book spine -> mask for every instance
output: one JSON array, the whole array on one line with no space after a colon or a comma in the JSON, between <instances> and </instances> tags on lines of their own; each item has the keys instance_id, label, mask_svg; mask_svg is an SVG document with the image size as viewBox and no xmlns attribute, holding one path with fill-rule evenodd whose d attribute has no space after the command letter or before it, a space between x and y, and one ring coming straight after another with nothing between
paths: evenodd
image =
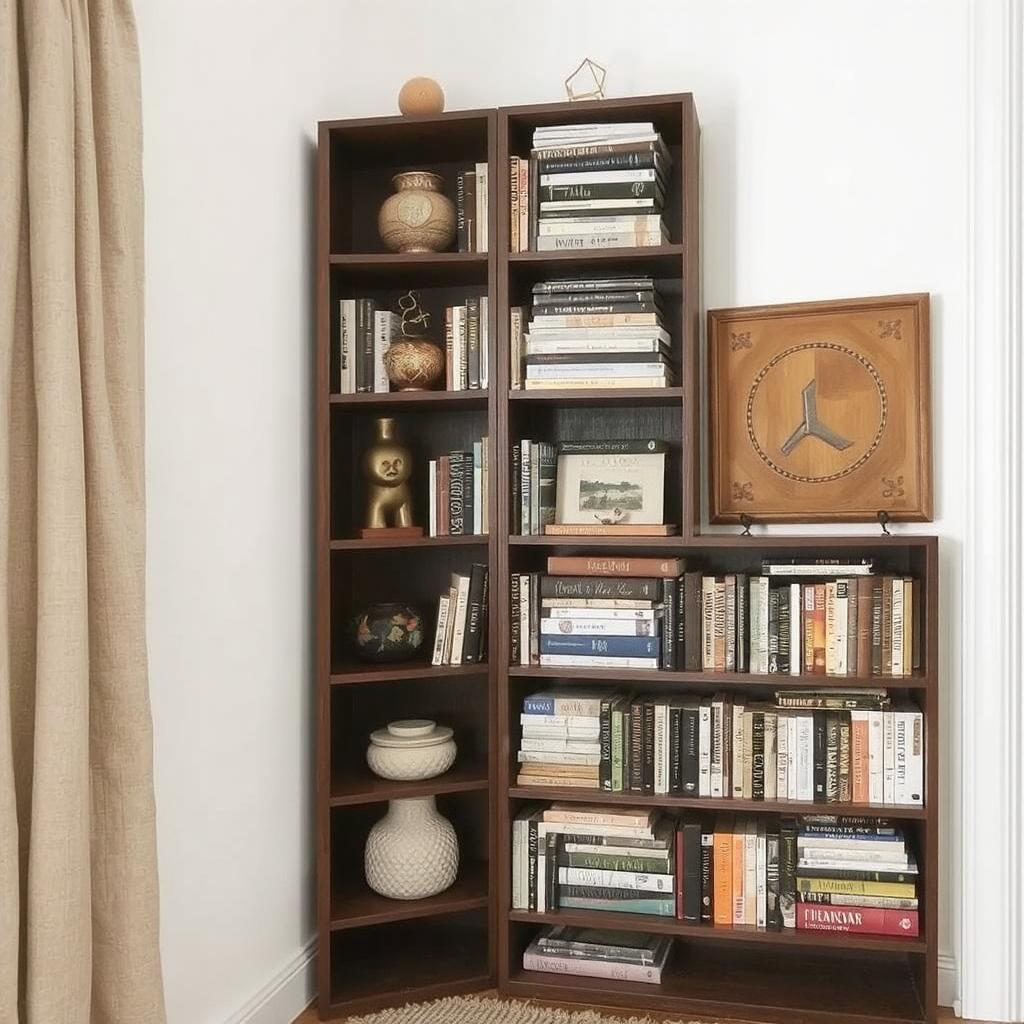
<instances>
[{"instance_id":1,"label":"book spine","mask_svg":"<svg viewBox=\"0 0 1024 1024\"><path fill-rule=\"evenodd\" d=\"M656 873L585 868L561 867L558 873L558 880L561 885L613 888L638 892L647 892L670 893L674 892L674 875L670 873Z\"/></svg>"},{"instance_id":2,"label":"book spine","mask_svg":"<svg viewBox=\"0 0 1024 1024\"><path fill-rule=\"evenodd\" d=\"M764 801L765 797L765 725L764 721L765 715L761 712L754 712L752 718L752 762L751 795L752 799Z\"/></svg>"},{"instance_id":3,"label":"book spine","mask_svg":"<svg viewBox=\"0 0 1024 1024\"><path fill-rule=\"evenodd\" d=\"M510 252L520 252L519 207L520 195L518 185L518 179L519 157L511 156L509 164L510 200L509 223Z\"/></svg>"},{"instance_id":4,"label":"book spine","mask_svg":"<svg viewBox=\"0 0 1024 1024\"><path fill-rule=\"evenodd\" d=\"M536 251L555 251L628 247L649 247L662 245L664 240L661 232L618 232L605 234L585 235L544 236L537 238ZM613 212L609 209L606 213Z\"/></svg>"},{"instance_id":5,"label":"book spine","mask_svg":"<svg viewBox=\"0 0 1024 1024\"><path fill-rule=\"evenodd\" d=\"M714 880L713 872L714 858L714 833L706 829L702 829L700 839L700 922L711 922L713 918Z\"/></svg>"},{"instance_id":6,"label":"book spine","mask_svg":"<svg viewBox=\"0 0 1024 1024\"><path fill-rule=\"evenodd\" d=\"M595 576L563 576L546 575L541 578L540 587L541 598L618 599L660 601L662 592L661 579L648 578L624 578L611 576L607 578Z\"/></svg>"},{"instance_id":7,"label":"book spine","mask_svg":"<svg viewBox=\"0 0 1024 1024\"><path fill-rule=\"evenodd\" d=\"M642 747L643 755L642 774L642 792L649 793L654 793L655 735L655 706L653 702L648 700L642 704Z\"/></svg>"},{"instance_id":8,"label":"book spine","mask_svg":"<svg viewBox=\"0 0 1024 1024\"><path fill-rule=\"evenodd\" d=\"M815 711L812 716L813 726L813 795L814 802L821 803L827 802L827 751L828 747L827 732L827 716L825 712Z\"/></svg>"},{"instance_id":9,"label":"book spine","mask_svg":"<svg viewBox=\"0 0 1024 1024\"><path fill-rule=\"evenodd\" d=\"M796 896L797 892L796 871L798 857L797 848L796 825L794 819L784 819L781 823L779 853L779 889L780 911L784 928L794 928L796 923Z\"/></svg>"},{"instance_id":10,"label":"book spine","mask_svg":"<svg viewBox=\"0 0 1024 1024\"><path fill-rule=\"evenodd\" d=\"M659 600L661 596L661 578L677 576L683 569L680 559L638 558L617 557L609 558L582 556L550 556L547 561L548 574L588 577L593 576L631 577L659 577L654 581Z\"/></svg>"},{"instance_id":11,"label":"book spine","mask_svg":"<svg viewBox=\"0 0 1024 1024\"><path fill-rule=\"evenodd\" d=\"M635 702L631 705L630 714L630 731L629 788L631 792L643 792L643 706L641 702Z\"/></svg>"},{"instance_id":12,"label":"book spine","mask_svg":"<svg viewBox=\"0 0 1024 1024\"><path fill-rule=\"evenodd\" d=\"M611 765L612 759L611 742L611 709L616 696L613 692L601 698L599 715L600 719L599 732L600 759L598 783L601 790L612 791Z\"/></svg>"},{"instance_id":13,"label":"book spine","mask_svg":"<svg viewBox=\"0 0 1024 1024\"><path fill-rule=\"evenodd\" d=\"M463 535L465 531L465 486L463 452L449 452L449 472L450 476L448 496L448 534L452 536Z\"/></svg>"},{"instance_id":14,"label":"book spine","mask_svg":"<svg viewBox=\"0 0 1024 1024\"><path fill-rule=\"evenodd\" d=\"M664 579L663 586L663 602L664 608L661 629L661 668L672 670L677 668L678 599L679 579L674 577Z\"/></svg>"},{"instance_id":15,"label":"book spine","mask_svg":"<svg viewBox=\"0 0 1024 1024\"><path fill-rule=\"evenodd\" d=\"M463 663L474 663L480 661L481 645L483 597L487 566L475 563L472 568L468 596L466 636L464 644Z\"/></svg>"},{"instance_id":16,"label":"book spine","mask_svg":"<svg viewBox=\"0 0 1024 1024\"><path fill-rule=\"evenodd\" d=\"M797 906L797 928L808 930L915 937L919 934L918 910L895 910L866 907L833 907L801 902Z\"/></svg>"},{"instance_id":17,"label":"book spine","mask_svg":"<svg viewBox=\"0 0 1024 1024\"><path fill-rule=\"evenodd\" d=\"M634 636L591 636L576 634L544 635L540 637L539 652L543 655L573 655L614 657L618 656L631 657L656 658L660 653L660 640L656 637Z\"/></svg>"},{"instance_id":18,"label":"book spine","mask_svg":"<svg viewBox=\"0 0 1024 1024\"><path fill-rule=\"evenodd\" d=\"M467 362L467 388L473 390L479 390L481 385L480 362L480 306L478 297L469 297L466 303L466 340Z\"/></svg>"},{"instance_id":19,"label":"book spine","mask_svg":"<svg viewBox=\"0 0 1024 1024\"><path fill-rule=\"evenodd\" d=\"M661 984L662 970L660 966L652 965L633 964L611 960L607 961L536 953L527 950L523 955L523 967L527 970L559 974L653 984Z\"/></svg>"}]
</instances>

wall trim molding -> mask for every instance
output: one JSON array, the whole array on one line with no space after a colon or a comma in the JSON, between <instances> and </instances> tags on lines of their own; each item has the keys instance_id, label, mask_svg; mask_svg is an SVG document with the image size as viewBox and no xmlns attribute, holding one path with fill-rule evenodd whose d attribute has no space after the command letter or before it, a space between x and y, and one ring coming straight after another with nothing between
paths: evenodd
<instances>
[{"instance_id":1,"label":"wall trim molding","mask_svg":"<svg viewBox=\"0 0 1024 1024\"><path fill-rule=\"evenodd\" d=\"M966 342L967 464L966 468L967 524L964 551L962 688L952 712L952 736L959 734L959 787L950 824L959 852L959 892L955 894L958 974L957 1009L964 1017L996 1021L1024 1021L1024 988L1019 967L1024 959L1024 761L1024 707L1020 695L1024 664L1024 464L1024 380L1021 349L1022 270L1021 215L1024 72L1024 0L987 0L969 4L969 227Z\"/></svg>"},{"instance_id":2,"label":"wall trim molding","mask_svg":"<svg viewBox=\"0 0 1024 1024\"><path fill-rule=\"evenodd\" d=\"M291 1024L310 1003L316 995L315 962L318 942L314 935L297 953L263 988L225 1022L225 1024Z\"/></svg>"}]
</instances>

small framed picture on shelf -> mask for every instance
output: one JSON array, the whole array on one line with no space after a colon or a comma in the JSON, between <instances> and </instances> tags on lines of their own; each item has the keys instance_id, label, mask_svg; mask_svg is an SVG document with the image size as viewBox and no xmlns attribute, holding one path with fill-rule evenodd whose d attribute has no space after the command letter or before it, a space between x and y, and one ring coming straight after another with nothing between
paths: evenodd
<instances>
[{"instance_id":1,"label":"small framed picture on shelf","mask_svg":"<svg viewBox=\"0 0 1024 1024\"><path fill-rule=\"evenodd\" d=\"M603 440L566 442L558 447L555 523L544 528L547 534L633 535L638 534L666 535L673 529L664 524L664 498L666 442L655 439Z\"/></svg>"}]
</instances>

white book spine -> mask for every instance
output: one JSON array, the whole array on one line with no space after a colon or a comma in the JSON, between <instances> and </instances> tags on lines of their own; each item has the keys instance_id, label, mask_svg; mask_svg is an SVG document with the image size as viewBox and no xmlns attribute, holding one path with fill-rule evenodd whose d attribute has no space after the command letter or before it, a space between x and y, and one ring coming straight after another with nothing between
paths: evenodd
<instances>
[{"instance_id":1,"label":"white book spine","mask_svg":"<svg viewBox=\"0 0 1024 1024\"><path fill-rule=\"evenodd\" d=\"M517 818L513 821L512 830L513 835L512 852L512 909L528 909L523 905L522 887L523 827L526 823L524 819Z\"/></svg>"},{"instance_id":2,"label":"white book spine","mask_svg":"<svg viewBox=\"0 0 1024 1024\"><path fill-rule=\"evenodd\" d=\"M790 614L790 674L799 676L801 672L803 649L802 609L801 588L799 583L790 583L789 588Z\"/></svg>"},{"instance_id":3,"label":"white book spine","mask_svg":"<svg viewBox=\"0 0 1024 1024\"><path fill-rule=\"evenodd\" d=\"M654 338L631 338L615 339L592 338L588 340L537 340L526 342L526 355L549 354L626 353L659 353L663 346L661 340Z\"/></svg>"},{"instance_id":4,"label":"white book spine","mask_svg":"<svg viewBox=\"0 0 1024 1024\"><path fill-rule=\"evenodd\" d=\"M448 594L443 594L439 600L438 611L431 665L438 666L444 664L445 641L448 629L448 619L450 612L450 602Z\"/></svg>"},{"instance_id":5,"label":"white book spine","mask_svg":"<svg viewBox=\"0 0 1024 1024\"><path fill-rule=\"evenodd\" d=\"M531 526L531 477L532 443L531 439L522 439L520 443L521 450L520 469L520 535L530 535L532 531Z\"/></svg>"},{"instance_id":6,"label":"white book spine","mask_svg":"<svg viewBox=\"0 0 1024 1024\"><path fill-rule=\"evenodd\" d=\"M638 892L651 892L672 893L674 889L674 876L670 874L661 874L585 868L559 867L559 883L567 885L596 886L600 887L626 889Z\"/></svg>"},{"instance_id":7,"label":"white book spine","mask_svg":"<svg viewBox=\"0 0 1024 1024\"><path fill-rule=\"evenodd\" d=\"M660 214L643 214L635 216L627 215L604 218L598 217L569 217L540 221L538 228L538 237L546 237L571 234L600 234L660 232L662 226Z\"/></svg>"},{"instance_id":8,"label":"white book spine","mask_svg":"<svg viewBox=\"0 0 1024 1024\"><path fill-rule=\"evenodd\" d=\"M744 924L755 925L757 916L758 863L757 854L757 827L755 819L749 819L744 835L744 868L745 872L744 891Z\"/></svg>"},{"instance_id":9,"label":"white book spine","mask_svg":"<svg viewBox=\"0 0 1024 1024\"><path fill-rule=\"evenodd\" d=\"M824 584L825 604L825 671L827 675L837 675L837 585L835 581L831 581Z\"/></svg>"},{"instance_id":10,"label":"white book spine","mask_svg":"<svg viewBox=\"0 0 1024 1024\"><path fill-rule=\"evenodd\" d=\"M892 675L897 676L903 675L905 670L904 661L905 656L904 643L904 580L896 577L892 582L892 622L891 635L892 665Z\"/></svg>"},{"instance_id":11,"label":"white book spine","mask_svg":"<svg viewBox=\"0 0 1024 1024\"><path fill-rule=\"evenodd\" d=\"M844 579L836 581L835 616L835 631L834 652L835 674L843 676L848 675L848 618L849 612L848 581Z\"/></svg>"},{"instance_id":12,"label":"white book spine","mask_svg":"<svg viewBox=\"0 0 1024 1024\"><path fill-rule=\"evenodd\" d=\"M787 744L787 799L794 801L799 799L799 778L797 764L798 724L797 715L788 712L786 722L788 735Z\"/></svg>"},{"instance_id":13,"label":"white book spine","mask_svg":"<svg viewBox=\"0 0 1024 1024\"><path fill-rule=\"evenodd\" d=\"M600 755L558 751L542 751L520 750L517 755L518 762L522 764L558 764L588 767L596 767L600 765ZM596 777L593 787L596 788Z\"/></svg>"},{"instance_id":14,"label":"white book spine","mask_svg":"<svg viewBox=\"0 0 1024 1024\"><path fill-rule=\"evenodd\" d=\"M663 235L659 232L639 232L635 233L619 233L597 234L592 236L578 235L537 237L537 251L581 250L626 247L641 247L660 246L663 241Z\"/></svg>"},{"instance_id":15,"label":"white book spine","mask_svg":"<svg viewBox=\"0 0 1024 1024\"><path fill-rule=\"evenodd\" d=\"M767 844L766 835L763 823L759 826L756 838L756 924L757 928L763 930L767 925Z\"/></svg>"},{"instance_id":16,"label":"white book spine","mask_svg":"<svg viewBox=\"0 0 1024 1024\"><path fill-rule=\"evenodd\" d=\"M541 185L564 185L611 183L619 182L656 181L656 168L632 168L623 170L576 171L552 174L543 174L539 176Z\"/></svg>"},{"instance_id":17,"label":"white book spine","mask_svg":"<svg viewBox=\"0 0 1024 1024\"><path fill-rule=\"evenodd\" d=\"M575 730L586 731L592 730L595 736L599 733L600 720L599 716L566 715L560 714L545 715L522 712L520 716L520 722L524 727L535 728L555 728L571 731Z\"/></svg>"},{"instance_id":18,"label":"white book spine","mask_svg":"<svg viewBox=\"0 0 1024 1024\"><path fill-rule=\"evenodd\" d=\"M477 163L476 168L477 185L476 189L477 205L477 252L488 252L489 239L488 234L488 168L486 163Z\"/></svg>"},{"instance_id":19,"label":"white book spine","mask_svg":"<svg viewBox=\"0 0 1024 1024\"><path fill-rule=\"evenodd\" d=\"M768 674L769 582L765 575L750 578L750 614L751 618L750 641L751 645L750 672L757 674Z\"/></svg>"},{"instance_id":20,"label":"white book spine","mask_svg":"<svg viewBox=\"0 0 1024 1024\"><path fill-rule=\"evenodd\" d=\"M921 711L900 711L895 713L902 715L906 722L906 782L902 801L904 805L922 806L924 796L924 720Z\"/></svg>"},{"instance_id":21,"label":"white book spine","mask_svg":"<svg viewBox=\"0 0 1024 1024\"><path fill-rule=\"evenodd\" d=\"M549 752L568 752L584 754L600 754L600 743L589 740L578 740L565 737L551 738L523 737L520 744L521 749L526 751Z\"/></svg>"},{"instance_id":22,"label":"white book spine","mask_svg":"<svg viewBox=\"0 0 1024 1024\"><path fill-rule=\"evenodd\" d=\"M880 710L869 710L867 714L868 720L868 762L869 802L874 805L881 805L884 801L884 787L883 783L884 769L884 721L885 713Z\"/></svg>"},{"instance_id":23,"label":"white book spine","mask_svg":"<svg viewBox=\"0 0 1024 1024\"><path fill-rule=\"evenodd\" d=\"M699 708L698 723L698 797L711 797L711 720L712 716L710 703L702 702Z\"/></svg>"},{"instance_id":24,"label":"white book spine","mask_svg":"<svg viewBox=\"0 0 1024 1024\"><path fill-rule=\"evenodd\" d=\"M731 727L731 797L736 798L742 798L743 784L744 713L746 707L741 703L733 703Z\"/></svg>"},{"instance_id":25,"label":"white book spine","mask_svg":"<svg viewBox=\"0 0 1024 1024\"><path fill-rule=\"evenodd\" d=\"M668 732L668 707L662 703L656 703L654 709L654 755L653 759L654 775L654 793L658 795L666 795L669 791L668 764L670 742Z\"/></svg>"},{"instance_id":26,"label":"white book spine","mask_svg":"<svg viewBox=\"0 0 1024 1024\"><path fill-rule=\"evenodd\" d=\"M715 654L714 645L714 610L715 582L714 577L704 576L702 582L702 666L704 671L713 671Z\"/></svg>"},{"instance_id":27,"label":"white book spine","mask_svg":"<svg viewBox=\"0 0 1024 1024\"><path fill-rule=\"evenodd\" d=\"M778 721L777 715L772 712L766 712L763 717L764 727L763 751L764 757L764 800L773 801L777 799L777 766L778 762L777 747Z\"/></svg>"},{"instance_id":28,"label":"white book spine","mask_svg":"<svg viewBox=\"0 0 1024 1024\"><path fill-rule=\"evenodd\" d=\"M429 504L428 513L428 532L430 537L437 537L437 460L430 460L428 472L428 500Z\"/></svg>"},{"instance_id":29,"label":"white book spine","mask_svg":"<svg viewBox=\"0 0 1024 1024\"><path fill-rule=\"evenodd\" d=\"M786 712L781 711L776 714L776 763L775 782L777 799L782 800L790 799L788 789L789 716Z\"/></svg>"},{"instance_id":30,"label":"white book spine","mask_svg":"<svg viewBox=\"0 0 1024 1024\"><path fill-rule=\"evenodd\" d=\"M808 715L801 715L796 717L797 725L797 801L813 801L814 793L813 740L813 717Z\"/></svg>"},{"instance_id":31,"label":"white book spine","mask_svg":"<svg viewBox=\"0 0 1024 1024\"><path fill-rule=\"evenodd\" d=\"M583 619L626 621L634 621L638 620L648 623L653 622L659 614L655 609L627 608L576 607L553 608L547 607L545 601L545 606L541 612L542 618L574 620ZM589 623L584 627L589 629Z\"/></svg>"},{"instance_id":32,"label":"white book spine","mask_svg":"<svg viewBox=\"0 0 1024 1024\"><path fill-rule=\"evenodd\" d=\"M613 198L557 200L548 200L542 199L539 206L541 212L570 214L576 212L582 215L592 210L596 216L603 210L655 210L655 197L628 198Z\"/></svg>"},{"instance_id":33,"label":"white book spine","mask_svg":"<svg viewBox=\"0 0 1024 1024\"><path fill-rule=\"evenodd\" d=\"M575 634L617 636L652 636L651 621L629 618L617 619L591 618L575 621L565 618L542 617L540 621L540 630L542 635L564 635Z\"/></svg>"},{"instance_id":34,"label":"white book spine","mask_svg":"<svg viewBox=\"0 0 1024 1024\"><path fill-rule=\"evenodd\" d=\"M710 797L715 798L720 798L724 796L723 788L724 724L724 699L715 697L711 705L711 741L710 764Z\"/></svg>"},{"instance_id":35,"label":"white book spine","mask_svg":"<svg viewBox=\"0 0 1024 1024\"><path fill-rule=\"evenodd\" d=\"M522 385L522 360L524 339L523 334L523 307L513 307L510 312L510 389L519 390Z\"/></svg>"},{"instance_id":36,"label":"white book spine","mask_svg":"<svg viewBox=\"0 0 1024 1024\"><path fill-rule=\"evenodd\" d=\"M480 355L480 389L487 389L489 385L489 361L490 357L489 344L489 300L487 296L481 296L479 300L479 333Z\"/></svg>"},{"instance_id":37,"label":"white book spine","mask_svg":"<svg viewBox=\"0 0 1024 1024\"><path fill-rule=\"evenodd\" d=\"M457 593L451 655L449 663L453 665L457 665L462 663L468 605L468 597L470 577L459 575L457 579Z\"/></svg>"},{"instance_id":38,"label":"white book spine","mask_svg":"<svg viewBox=\"0 0 1024 1024\"><path fill-rule=\"evenodd\" d=\"M644 363L600 363L575 362L571 364L536 364L526 366L526 380L561 380L586 379L596 377L651 378L668 378L668 370L666 365L658 362Z\"/></svg>"},{"instance_id":39,"label":"white book spine","mask_svg":"<svg viewBox=\"0 0 1024 1024\"><path fill-rule=\"evenodd\" d=\"M539 664L542 666L555 667L613 668L632 669L655 669L659 667L659 658L564 655L545 654L540 656Z\"/></svg>"},{"instance_id":40,"label":"white book spine","mask_svg":"<svg viewBox=\"0 0 1024 1024\"><path fill-rule=\"evenodd\" d=\"M340 321L339 325L340 345L340 393L345 394L355 394L355 362L354 339L355 299L341 299L340 304Z\"/></svg>"},{"instance_id":41,"label":"white book spine","mask_svg":"<svg viewBox=\"0 0 1024 1024\"><path fill-rule=\"evenodd\" d=\"M887 805L895 803L895 725L893 713L882 713L883 727L883 795L882 802Z\"/></svg>"}]
</instances>

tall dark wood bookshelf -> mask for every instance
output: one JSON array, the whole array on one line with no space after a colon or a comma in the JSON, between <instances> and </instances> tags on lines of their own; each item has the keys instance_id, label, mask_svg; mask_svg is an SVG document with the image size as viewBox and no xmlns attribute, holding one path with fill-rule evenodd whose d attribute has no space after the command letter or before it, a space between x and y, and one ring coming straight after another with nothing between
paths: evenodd
<instances>
[{"instance_id":1,"label":"tall dark wood bookshelf","mask_svg":"<svg viewBox=\"0 0 1024 1024\"><path fill-rule=\"evenodd\" d=\"M701 533L699 215L699 125L690 94L457 112L426 118L386 118L323 122L319 127L316 391L316 676L318 719L316 820L320 1014L324 1019L419 999L496 987L506 995L695 1015L786 1022L935 1022L937 1004L938 766L937 541L933 536L749 536ZM629 682L686 694L731 689L765 696L787 686L877 685L884 680L674 671L617 671L509 666L509 574L543 569L548 555L596 550L685 555L695 566L723 572L753 571L770 556L871 557L885 571L915 576L923 582L924 661L921 673L885 682L894 694L914 698L926 715L926 790L924 807L829 806L848 814L871 813L900 820L919 857L922 935L911 939L699 926L665 918L573 911L539 914L511 909L511 820L525 801L542 799L780 815L820 812L821 805L658 796L515 786L522 697L551 682ZM535 126L597 120L654 121L673 156L673 171L665 201L670 244L648 249L509 253L509 156L527 156ZM509 391L509 308L527 302L532 284L548 277L595 271L650 274L656 280L680 360L680 386L661 390ZM679 537L623 539L509 535L511 444L524 435L549 439L651 436L669 441L665 520L680 524ZM490 295L490 391L336 395L329 391L340 296L365 295L387 300L413 287L436 309L466 293ZM445 537L383 542L358 537L363 493L356 466L376 415L392 415L423 469L415 493L419 523L426 522L426 459L489 436L491 534L483 537ZM491 572L489 664L434 668L426 659L388 667L355 662L345 650L345 624L357 609L380 600L406 600L424 610L431 630L436 600L450 573L485 559ZM399 170L426 168L440 172L451 195L458 171L488 162L490 253L385 254L376 231L376 214ZM462 858L458 880L449 891L423 901L392 901L372 893L363 880L362 851L367 833L392 797L433 794L459 834ZM672 966L660 986L530 972L522 968L522 951L540 926L552 922L676 935ZM364 765L369 732L394 718L423 716L454 726L460 755L449 773L424 782L400 783L375 778Z\"/></svg>"}]
</instances>

